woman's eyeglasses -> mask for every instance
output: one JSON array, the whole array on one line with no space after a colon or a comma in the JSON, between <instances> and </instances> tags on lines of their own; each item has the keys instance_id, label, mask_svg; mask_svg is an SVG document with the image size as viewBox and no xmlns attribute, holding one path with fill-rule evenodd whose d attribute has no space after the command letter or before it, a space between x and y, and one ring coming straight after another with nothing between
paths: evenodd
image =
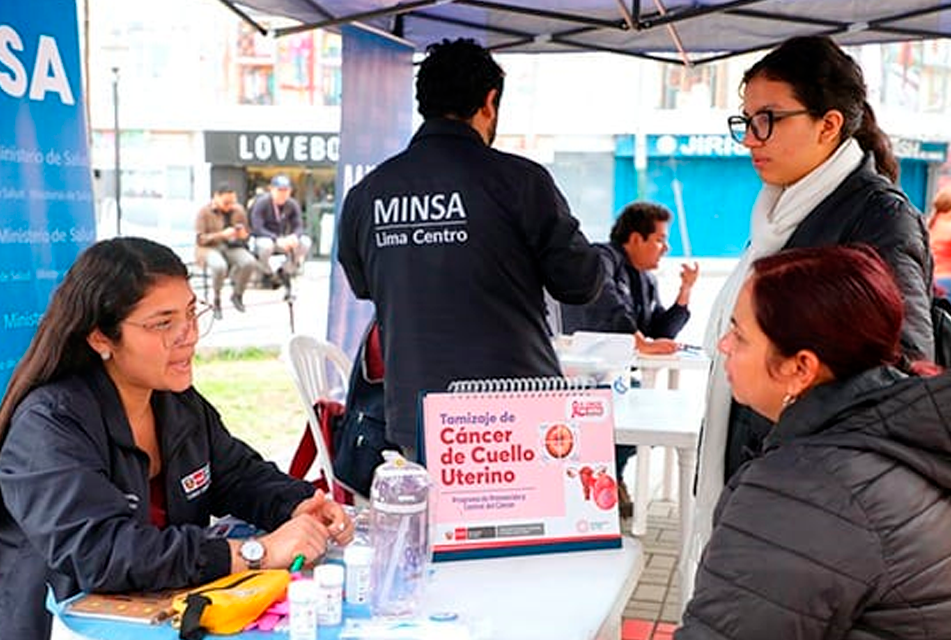
<instances>
[{"instance_id":1,"label":"woman's eyeglasses","mask_svg":"<svg viewBox=\"0 0 951 640\"><path fill-rule=\"evenodd\" d=\"M782 111L765 110L757 112L750 116L736 115L728 117L728 125L731 137L737 142L742 144L749 131L757 141L764 142L771 137L775 123L790 116L809 114L808 109Z\"/></svg>"},{"instance_id":2,"label":"woman's eyeglasses","mask_svg":"<svg viewBox=\"0 0 951 640\"><path fill-rule=\"evenodd\" d=\"M162 338L164 346L170 349L180 346L185 343L191 330L195 330L198 339L208 334L214 322L211 305L200 301L195 307L188 312L186 318L176 320L164 319L141 323L125 320L124 322L144 329L149 332L159 334Z\"/></svg>"}]
</instances>

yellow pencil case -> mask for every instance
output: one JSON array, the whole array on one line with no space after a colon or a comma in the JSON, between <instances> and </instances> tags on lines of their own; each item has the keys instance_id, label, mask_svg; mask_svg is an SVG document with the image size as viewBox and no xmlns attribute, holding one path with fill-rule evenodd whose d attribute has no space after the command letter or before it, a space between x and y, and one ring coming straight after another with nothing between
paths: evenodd
<instances>
[{"instance_id":1,"label":"yellow pencil case","mask_svg":"<svg viewBox=\"0 0 951 640\"><path fill-rule=\"evenodd\" d=\"M173 602L173 608L180 616L180 638L184 640L200 640L207 633L222 635L238 633L255 620L274 602L284 597L291 574L286 570L248 570L227 576L177 596Z\"/></svg>"}]
</instances>

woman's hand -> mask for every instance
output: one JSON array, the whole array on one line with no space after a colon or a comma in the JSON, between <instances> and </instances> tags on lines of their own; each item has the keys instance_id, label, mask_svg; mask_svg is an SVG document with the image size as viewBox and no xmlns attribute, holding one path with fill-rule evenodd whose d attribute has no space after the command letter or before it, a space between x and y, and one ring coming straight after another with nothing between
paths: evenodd
<instances>
[{"instance_id":1,"label":"woman's hand","mask_svg":"<svg viewBox=\"0 0 951 640\"><path fill-rule=\"evenodd\" d=\"M302 515L308 514L318 519L326 528L329 533L338 544L345 545L352 541L354 534L354 526L352 521L340 505L335 502L321 490L317 490L313 496L304 500L297 505L292 514L292 519Z\"/></svg>"},{"instance_id":2,"label":"woman's hand","mask_svg":"<svg viewBox=\"0 0 951 640\"><path fill-rule=\"evenodd\" d=\"M289 568L297 555L303 555L306 564L312 564L324 555L330 535L325 525L312 515L304 514L289 520L276 530L259 538L260 542L265 546L266 552L263 562L263 568Z\"/></svg>"}]
</instances>

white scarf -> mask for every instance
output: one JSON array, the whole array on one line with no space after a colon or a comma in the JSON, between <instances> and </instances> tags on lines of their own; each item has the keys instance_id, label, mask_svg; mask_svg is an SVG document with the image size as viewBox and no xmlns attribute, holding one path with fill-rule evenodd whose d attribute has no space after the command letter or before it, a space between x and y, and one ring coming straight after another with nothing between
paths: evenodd
<instances>
[{"instance_id":1,"label":"white scarf","mask_svg":"<svg viewBox=\"0 0 951 640\"><path fill-rule=\"evenodd\" d=\"M699 452L699 463L695 504L690 533L684 535L681 553L682 603L686 603L692 594L695 574L702 551L711 533L713 512L723 487L724 463L732 391L725 375L723 356L717 350L717 341L727 331L736 299L754 260L777 252L783 247L801 222L859 166L863 159L863 153L854 138L850 138L823 163L792 186L786 187L764 184L753 207L750 242L733 271L723 286L712 308L706 331L704 346L712 361L707 390L707 401Z\"/></svg>"}]
</instances>

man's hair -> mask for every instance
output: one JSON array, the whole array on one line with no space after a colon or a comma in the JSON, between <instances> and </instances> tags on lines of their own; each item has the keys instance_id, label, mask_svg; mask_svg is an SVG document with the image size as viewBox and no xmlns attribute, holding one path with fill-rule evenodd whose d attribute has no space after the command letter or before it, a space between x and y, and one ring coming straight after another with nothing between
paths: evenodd
<instances>
[{"instance_id":1,"label":"man's hair","mask_svg":"<svg viewBox=\"0 0 951 640\"><path fill-rule=\"evenodd\" d=\"M214 191L214 195L219 195L229 193L235 193L235 189L230 183L226 182L221 182L216 185Z\"/></svg>"},{"instance_id":2,"label":"man's hair","mask_svg":"<svg viewBox=\"0 0 951 640\"><path fill-rule=\"evenodd\" d=\"M610 238L612 243L619 246L626 244L631 234L637 232L645 240L655 231L657 222L669 222L672 218L672 214L669 209L661 205L647 202L633 202L624 208L612 228Z\"/></svg>"},{"instance_id":3,"label":"man's hair","mask_svg":"<svg viewBox=\"0 0 951 640\"><path fill-rule=\"evenodd\" d=\"M454 116L467 121L484 105L486 96L490 90L497 89L496 107L502 94L504 73L500 66L494 61L488 51L471 39L458 39L453 41L445 40L427 46L427 55L421 64L416 78L416 90L419 113L426 119L434 117Z\"/></svg>"}]
</instances>

